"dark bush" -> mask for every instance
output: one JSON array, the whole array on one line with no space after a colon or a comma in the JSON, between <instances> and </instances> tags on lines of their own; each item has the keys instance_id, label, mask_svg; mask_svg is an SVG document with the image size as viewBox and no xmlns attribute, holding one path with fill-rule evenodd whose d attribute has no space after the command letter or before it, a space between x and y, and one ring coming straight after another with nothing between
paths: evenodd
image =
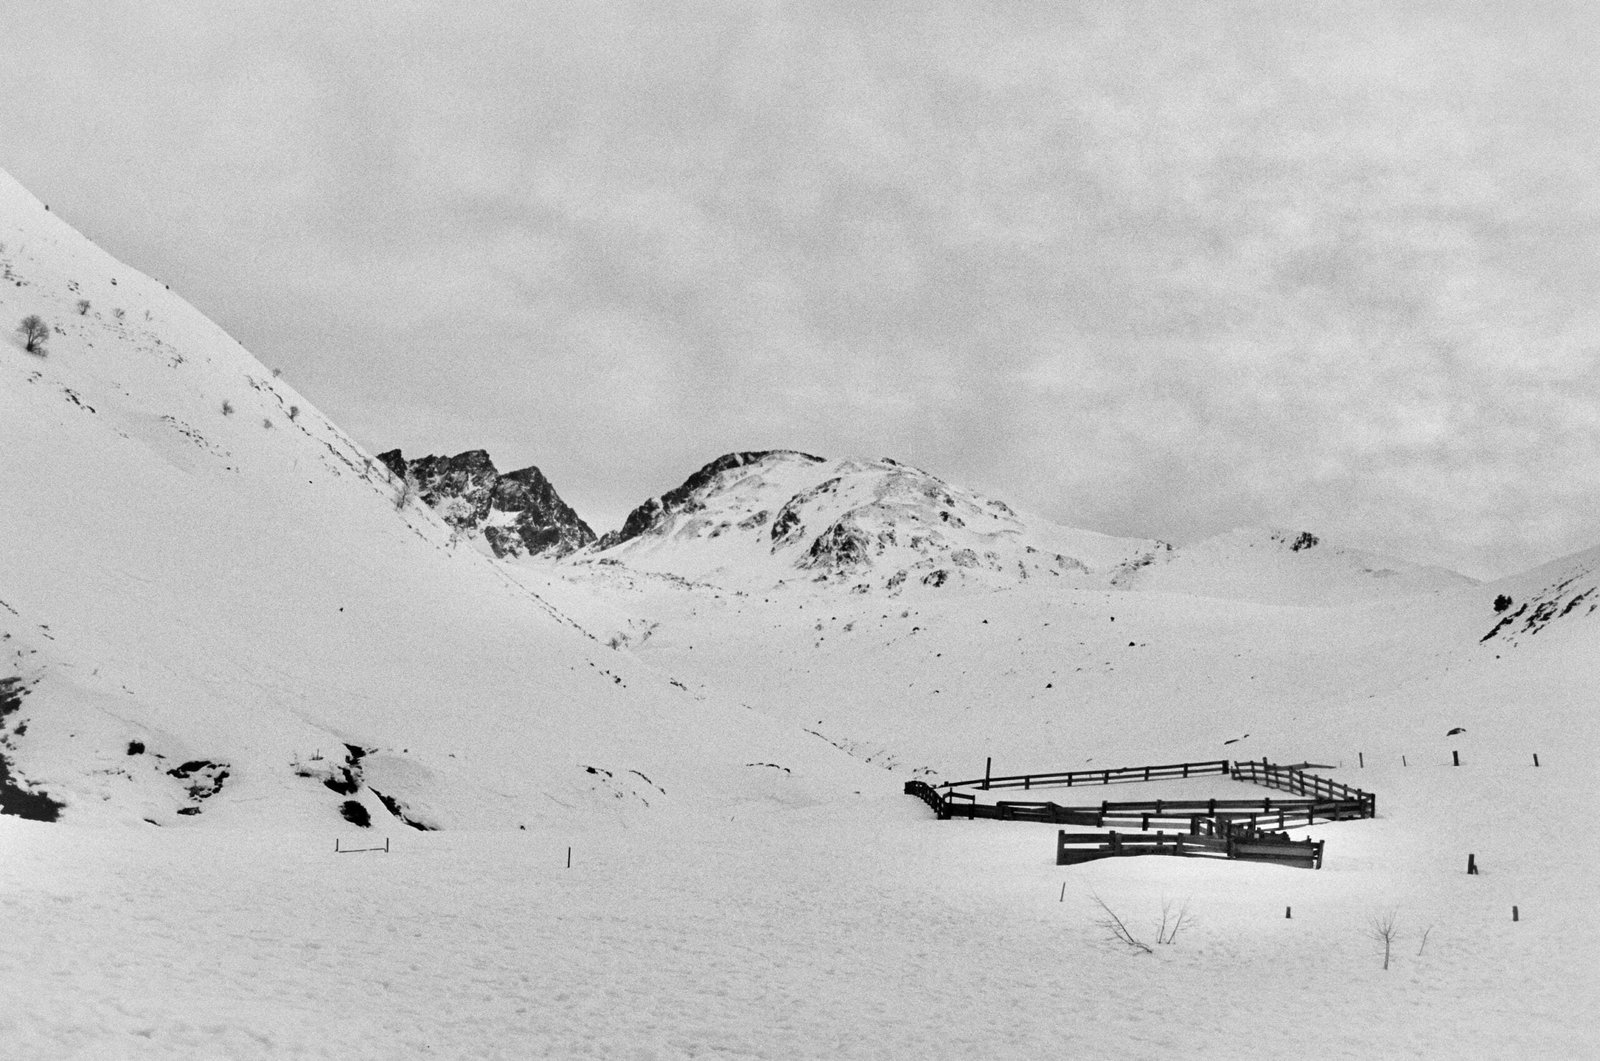
<instances>
[{"instance_id":1,"label":"dark bush","mask_svg":"<svg viewBox=\"0 0 1600 1061\"><path fill-rule=\"evenodd\" d=\"M359 801L349 800L342 803L341 812L345 820L359 827L365 828L370 826L370 816L368 811Z\"/></svg>"},{"instance_id":2,"label":"dark bush","mask_svg":"<svg viewBox=\"0 0 1600 1061\"><path fill-rule=\"evenodd\" d=\"M1494 603L1494 611L1497 613L1503 612L1509 608L1513 603L1513 599L1509 595L1501 594L1496 597Z\"/></svg>"}]
</instances>

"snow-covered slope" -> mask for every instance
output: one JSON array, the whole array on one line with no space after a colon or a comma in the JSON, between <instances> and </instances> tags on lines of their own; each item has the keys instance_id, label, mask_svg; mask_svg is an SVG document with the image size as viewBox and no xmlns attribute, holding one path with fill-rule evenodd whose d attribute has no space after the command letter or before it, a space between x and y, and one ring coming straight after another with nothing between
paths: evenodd
<instances>
[{"instance_id":1,"label":"snow-covered slope","mask_svg":"<svg viewBox=\"0 0 1600 1061\"><path fill-rule=\"evenodd\" d=\"M0 175L0 454L0 644L17 703L0 724L14 789L42 792L64 805L66 820L336 822L347 799L382 821L392 811L420 825L515 825L550 816L610 815L749 794L747 761L781 761L794 768L770 798L806 800L809 785L836 792L848 779L828 774L838 756L815 739L687 692L600 644L473 549L452 547L450 528L414 499L399 507L394 479L298 393L175 294L101 252L5 175ZM10 329L28 314L49 322L46 353L29 353Z\"/></svg>"},{"instance_id":2,"label":"snow-covered slope","mask_svg":"<svg viewBox=\"0 0 1600 1061\"><path fill-rule=\"evenodd\" d=\"M1115 587L1280 604L1339 604L1444 591L1472 584L1474 580L1440 567L1414 564L1323 541L1309 531L1242 529L1180 547L1152 553L1128 565L1111 579Z\"/></svg>"}]
</instances>

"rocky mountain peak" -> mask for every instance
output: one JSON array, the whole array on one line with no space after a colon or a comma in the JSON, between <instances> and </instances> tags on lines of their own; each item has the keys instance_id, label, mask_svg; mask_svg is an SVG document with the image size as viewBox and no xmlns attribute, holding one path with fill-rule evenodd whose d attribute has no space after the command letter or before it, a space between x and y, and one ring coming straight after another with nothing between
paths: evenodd
<instances>
[{"instance_id":1,"label":"rocky mountain peak","mask_svg":"<svg viewBox=\"0 0 1600 1061\"><path fill-rule=\"evenodd\" d=\"M540 470L533 466L501 474L485 450L471 450L449 457L431 455L407 461L398 448L378 455L378 459L396 476L409 476L416 484L418 496L460 532L481 535L497 557L535 556L560 557L594 542L594 532L560 496Z\"/></svg>"},{"instance_id":2,"label":"rocky mountain peak","mask_svg":"<svg viewBox=\"0 0 1600 1061\"><path fill-rule=\"evenodd\" d=\"M757 464L789 461L802 464L823 464L823 458L792 450L767 450L734 452L722 455L693 473L684 483L659 497L649 499L629 513L622 528L608 533L599 539L595 549L605 550L650 533L660 531L673 517L701 511L706 507L707 497L721 485L726 472Z\"/></svg>"},{"instance_id":3,"label":"rocky mountain peak","mask_svg":"<svg viewBox=\"0 0 1600 1061\"><path fill-rule=\"evenodd\" d=\"M886 458L825 459L791 450L728 453L698 470L678 487L635 508L621 529L603 537L584 556L690 577L770 584L796 578L864 591L876 587L895 592L911 583L937 587L952 583L1003 584L1035 577L1080 579L1090 571L1116 564L1151 544L1068 529L1019 514L1004 503L956 487L920 469Z\"/></svg>"}]
</instances>

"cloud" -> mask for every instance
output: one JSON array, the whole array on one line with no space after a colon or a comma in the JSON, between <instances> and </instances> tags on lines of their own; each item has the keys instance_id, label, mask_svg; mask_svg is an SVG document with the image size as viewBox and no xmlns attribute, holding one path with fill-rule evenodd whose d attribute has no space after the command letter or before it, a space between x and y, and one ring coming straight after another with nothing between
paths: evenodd
<instances>
[{"instance_id":1,"label":"cloud","mask_svg":"<svg viewBox=\"0 0 1600 1061\"><path fill-rule=\"evenodd\" d=\"M1250 522L1308 524L1329 536L1491 573L1591 544L1600 473L1594 421L1600 92L1587 49L1598 17L1578 4L1032 4L751 2L122 4L8 3L3 165L115 253L168 280L374 447L453 450L485 445L501 463L537 463L600 525L722 451L762 444L893 455L1070 523L1182 539Z\"/></svg>"}]
</instances>

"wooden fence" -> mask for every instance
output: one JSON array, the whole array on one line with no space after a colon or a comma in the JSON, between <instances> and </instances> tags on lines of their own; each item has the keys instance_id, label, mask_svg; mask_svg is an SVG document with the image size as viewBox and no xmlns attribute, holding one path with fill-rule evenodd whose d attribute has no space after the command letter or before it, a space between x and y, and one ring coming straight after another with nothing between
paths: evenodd
<instances>
[{"instance_id":1,"label":"wooden fence","mask_svg":"<svg viewBox=\"0 0 1600 1061\"><path fill-rule=\"evenodd\" d=\"M1376 795L1294 768L1262 761L1230 763L1224 760L1102 770L1022 775L947 783L936 788L918 779L906 782L904 791L925 801L941 820L957 817L1056 823L1112 830L1098 833L1058 833L1057 860L1062 865L1115 856L1157 854L1267 861L1309 868L1322 867L1322 841L1296 841L1280 830L1321 822L1375 817ZM958 787L1013 788L1119 783L1218 775L1304 796L1300 799L1103 801L1097 806L1063 806L1053 802L1007 801L981 805L973 794L955 791ZM1171 826L1175 832L1148 832L1152 826ZM1129 834L1120 829L1141 829Z\"/></svg>"},{"instance_id":2,"label":"wooden fence","mask_svg":"<svg viewBox=\"0 0 1600 1061\"><path fill-rule=\"evenodd\" d=\"M1298 768L1272 764L1265 759L1258 761L1241 761L1233 764L1231 776L1235 779L1315 798L1340 801L1357 801L1364 805L1366 812L1359 817L1375 818L1375 794L1308 773Z\"/></svg>"},{"instance_id":3,"label":"wooden fence","mask_svg":"<svg viewBox=\"0 0 1600 1061\"><path fill-rule=\"evenodd\" d=\"M947 790L957 788L977 788L985 790L1001 788L1066 787L1120 783L1134 783L1212 775L1229 775L1230 765L1228 760L1212 761L1115 768L1099 770L1059 772L979 778L970 780L947 782L939 786Z\"/></svg>"},{"instance_id":4,"label":"wooden fence","mask_svg":"<svg viewBox=\"0 0 1600 1061\"><path fill-rule=\"evenodd\" d=\"M1324 841L1296 841L1281 833L1234 830L1222 836L1156 833L1120 833L1114 830L1107 833L1078 833L1058 832L1057 865L1070 865L1108 857L1123 857L1143 855L1164 855L1186 857L1204 857L1267 862L1303 868L1321 869Z\"/></svg>"}]
</instances>

